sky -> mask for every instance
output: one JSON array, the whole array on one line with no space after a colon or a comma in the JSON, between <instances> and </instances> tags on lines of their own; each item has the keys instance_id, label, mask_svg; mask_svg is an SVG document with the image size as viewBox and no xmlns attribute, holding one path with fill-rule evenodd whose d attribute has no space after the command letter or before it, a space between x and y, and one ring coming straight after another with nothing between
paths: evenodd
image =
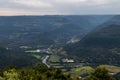
<instances>
[{"instance_id":1,"label":"sky","mask_svg":"<svg viewBox=\"0 0 120 80\"><path fill-rule=\"evenodd\" d=\"M93 14L91 15L98 14L120 14L120 0L0 0L0 15L84 15Z\"/></svg>"}]
</instances>

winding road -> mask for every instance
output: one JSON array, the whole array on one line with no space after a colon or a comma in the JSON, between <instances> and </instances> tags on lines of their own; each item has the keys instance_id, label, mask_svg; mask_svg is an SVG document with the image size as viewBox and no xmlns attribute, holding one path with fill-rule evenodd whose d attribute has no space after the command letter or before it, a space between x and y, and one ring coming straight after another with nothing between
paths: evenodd
<instances>
[{"instance_id":1,"label":"winding road","mask_svg":"<svg viewBox=\"0 0 120 80\"><path fill-rule=\"evenodd\" d=\"M50 67L51 66L47 64L47 61L50 56L49 55L45 55L47 56L42 60L43 65L44 63L49 69Z\"/></svg>"}]
</instances>

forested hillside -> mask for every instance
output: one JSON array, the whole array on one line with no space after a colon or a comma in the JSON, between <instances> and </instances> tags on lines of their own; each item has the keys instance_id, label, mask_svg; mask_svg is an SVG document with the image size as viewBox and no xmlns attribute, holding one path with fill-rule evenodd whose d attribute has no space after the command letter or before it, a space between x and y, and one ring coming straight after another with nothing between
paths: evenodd
<instances>
[{"instance_id":1,"label":"forested hillside","mask_svg":"<svg viewBox=\"0 0 120 80\"><path fill-rule=\"evenodd\" d=\"M119 55L120 47L120 26L119 22L120 22L119 16L117 16L115 17L106 23L103 23L105 24L99 26L99 27L88 34L80 41L74 44L71 44L65 47L65 49L69 55L74 56L76 59L76 56L78 61L88 63L90 65L95 66L101 64L107 64L118 65L120 64L119 59L120 61L120 53Z\"/></svg>"},{"instance_id":2,"label":"forested hillside","mask_svg":"<svg viewBox=\"0 0 120 80\"><path fill-rule=\"evenodd\" d=\"M72 39L80 39L88 32L99 25L107 21L114 16L9 16L7 17L0 17L0 44L3 46L12 47L17 48L22 45L23 46L33 47L42 46L47 47L51 45L61 44L65 44L68 41Z\"/></svg>"},{"instance_id":3,"label":"forested hillside","mask_svg":"<svg viewBox=\"0 0 120 80\"><path fill-rule=\"evenodd\" d=\"M38 62L40 61L38 60L31 55L27 54L21 54L11 50L8 50L4 48L0 47L0 69L8 66L15 66L19 68L21 67L28 66L32 66Z\"/></svg>"}]
</instances>

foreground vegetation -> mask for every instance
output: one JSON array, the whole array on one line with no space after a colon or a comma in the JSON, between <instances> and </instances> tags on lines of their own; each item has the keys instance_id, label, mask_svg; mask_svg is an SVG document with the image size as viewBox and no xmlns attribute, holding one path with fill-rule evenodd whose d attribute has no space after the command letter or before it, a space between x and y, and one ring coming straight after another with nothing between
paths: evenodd
<instances>
[{"instance_id":1,"label":"foreground vegetation","mask_svg":"<svg viewBox=\"0 0 120 80\"><path fill-rule=\"evenodd\" d=\"M0 72L0 80L71 80L70 75L68 74L64 74L60 69L50 68L45 67L47 66L42 65L38 65L36 66L31 68L29 67L18 69L17 69L14 67L8 67L4 69L3 68Z\"/></svg>"},{"instance_id":2,"label":"foreground vegetation","mask_svg":"<svg viewBox=\"0 0 120 80\"><path fill-rule=\"evenodd\" d=\"M108 74L108 70L107 70L103 67L98 67L93 71L86 77L83 78L79 76L73 76L70 74L64 72L59 69L55 68L47 68L46 66L39 64L39 65L34 66L36 67L29 67L18 69L17 69L14 67L7 67L3 69L1 69L0 74L0 80L120 80L119 78L112 78L114 77Z\"/></svg>"}]
</instances>

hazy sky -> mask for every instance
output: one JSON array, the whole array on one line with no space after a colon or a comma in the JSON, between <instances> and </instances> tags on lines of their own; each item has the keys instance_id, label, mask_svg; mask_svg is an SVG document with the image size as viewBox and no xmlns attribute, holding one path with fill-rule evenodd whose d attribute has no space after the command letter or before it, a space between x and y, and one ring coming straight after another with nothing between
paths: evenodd
<instances>
[{"instance_id":1,"label":"hazy sky","mask_svg":"<svg viewBox=\"0 0 120 80\"><path fill-rule=\"evenodd\" d=\"M67 14L71 15L88 14L120 14L120 0L0 0L0 15L57 15L55 14L62 15L67 15Z\"/></svg>"}]
</instances>

